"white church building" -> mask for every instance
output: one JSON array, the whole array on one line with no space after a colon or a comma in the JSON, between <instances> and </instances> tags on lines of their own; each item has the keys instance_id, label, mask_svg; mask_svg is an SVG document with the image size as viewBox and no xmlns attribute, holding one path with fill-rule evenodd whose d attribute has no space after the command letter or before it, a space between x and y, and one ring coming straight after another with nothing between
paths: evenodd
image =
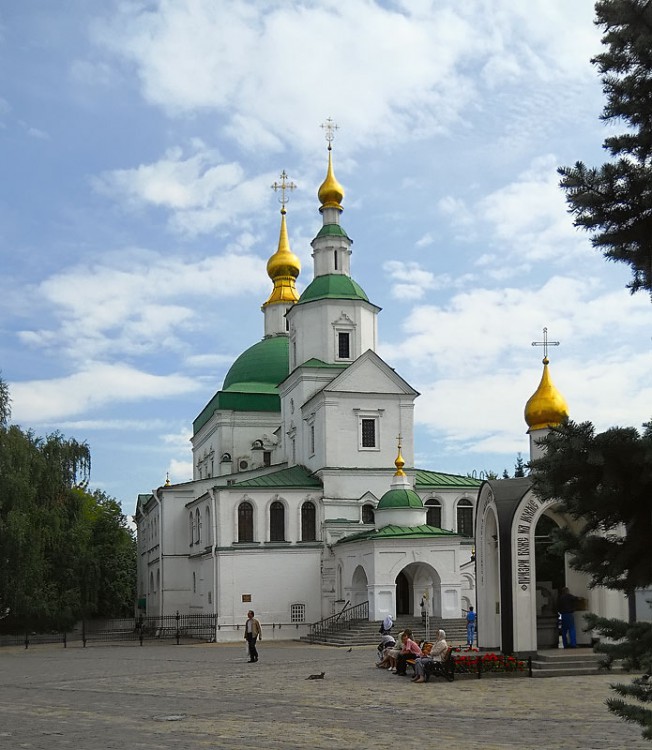
<instances>
[{"instance_id":1,"label":"white church building","mask_svg":"<svg viewBox=\"0 0 652 750\"><path fill-rule=\"evenodd\" d=\"M266 265L273 287L262 307L265 336L235 359L222 385L193 422L193 481L165 485L138 497L135 517L138 541L138 607L149 617L176 613L215 615L217 640L236 640L248 610L253 608L270 638L294 638L307 632L309 626L348 607L368 602L368 619L380 620L387 615L420 615L422 603L430 617L460 619L471 604L478 608L478 644L484 648L524 654L557 644L556 595L564 585L585 601L586 608L605 616L626 619L625 598L614 592L590 588L587 577L572 570L567 559L546 558L552 526L574 524L552 503L543 503L533 494L529 478L484 481L414 467L414 406L418 393L376 353L379 309L350 275L352 242L340 222L344 191L333 174L331 132L328 128L328 173L318 192L322 225L312 242L313 278L300 296L295 285L301 264L290 248L286 224L286 190L293 187L284 172L275 186L283 192L279 244ZM567 405L550 380L546 355L541 383L525 407L532 457L539 455L541 437L568 414ZM583 633L578 622L578 643L589 643L592 635Z\"/></svg>"},{"instance_id":2,"label":"white church building","mask_svg":"<svg viewBox=\"0 0 652 750\"><path fill-rule=\"evenodd\" d=\"M217 615L217 640L237 639L248 609L253 609L271 637L288 638L306 633L308 625L356 604L368 602L370 620L403 614L420 615L422 599L431 616L459 619L475 600L473 541L474 510L481 481L474 478L414 468L414 401L419 394L376 353L379 309L350 274L352 242L340 222L344 192L333 172L330 130L327 175L318 192L322 225L312 243L313 279L299 297L295 284L301 264L290 248L286 224L286 190L293 187L284 172L275 187L283 191L279 242L266 267L274 286L263 305L264 337L236 358L221 387L195 419L192 438L193 480L164 486L138 497L135 517L138 541L138 606L147 615L200 613Z\"/></svg>"}]
</instances>

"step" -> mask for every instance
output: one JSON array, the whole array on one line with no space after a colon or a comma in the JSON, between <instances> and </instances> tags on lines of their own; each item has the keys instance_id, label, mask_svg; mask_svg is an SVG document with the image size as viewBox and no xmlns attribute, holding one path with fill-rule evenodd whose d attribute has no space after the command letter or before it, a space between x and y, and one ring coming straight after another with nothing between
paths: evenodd
<instances>
[{"instance_id":1,"label":"step","mask_svg":"<svg viewBox=\"0 0 652 750\"><path fill-rule=\"evenodd\" d=\"M532 677L535 678L556 677L571 676L582 676L601 675L606 673L604 671L595 668L581 667L582 668L561 667L553 669L547 668L535 668L533 663Z\"/></svg>"}]
</instances>

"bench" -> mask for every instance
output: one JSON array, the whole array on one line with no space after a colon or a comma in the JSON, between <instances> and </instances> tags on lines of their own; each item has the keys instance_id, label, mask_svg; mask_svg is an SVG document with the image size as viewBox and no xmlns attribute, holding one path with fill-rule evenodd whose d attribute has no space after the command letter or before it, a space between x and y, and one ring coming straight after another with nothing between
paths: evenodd
<instances>
[{"instance_id":1,"label":"bench","mask_svg":"<svg viewBox=\"0 0 652 750\"><path fill-rule=\"evenodd\" d=\"M434 661L426 663L424 670L424 677L427 683L431 677L443 677L450 682L454 681L455 668L455 664L453 656L453 647L449 646L444 657L441 662ZM423 650L425 657L429 654L432 644L428 643ZM407 665L414 667L415 659L407 659Z\"/></svg>"},{"instance_id":2,"label":"bench","mask_svg":"<svg viewBox=\"0 0 652 750\"><path fill-rule=\"evenodd\" d=\"M449 647L444 657L441 662L430 662L425 665L424 671L425 681L428 682L431 676L434 677L444 677L448 682L452 682L454 680L455 670L455 662L453 656L453 648Z\"/></svg>"}]
</instances>

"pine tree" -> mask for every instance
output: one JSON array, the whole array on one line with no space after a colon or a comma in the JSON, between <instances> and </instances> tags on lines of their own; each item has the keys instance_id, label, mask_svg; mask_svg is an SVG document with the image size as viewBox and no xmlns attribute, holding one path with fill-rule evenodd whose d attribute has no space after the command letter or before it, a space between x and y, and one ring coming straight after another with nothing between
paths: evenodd
<instances>
[{"instance_id":1,"label":"pine tree","mask_svg":"<svg viewBox=\"0 0 652 750\"><path fill-rule=\"evenodd\" d=\"M601 585L627 593L630 604L630 623L590 615L586 616L587 629L595 630L605 638L595 648L605 655L606 666L619 659L626 669L642 669L652 675L652 623L635 622L634 595L635 589L648 587L652 582L652 422L645 424L642 434L633 428L613 428L597 435L591 423L576 424L570 420L551 430L544 441L547 450L542 457L530 462L534 490L540 498L557 500L561 509L584 523L579 534L566 529L556 532L556 546L571 553L571 566L591 575L591 585ZM625 720L637 723L643 728L643 737L652 740L652 710L624 699L629 698L644 704L652 701L652 682L636 677L629 685L615 684L610 686L620 697L607 700L608 709Z\"/></svg>"},{"instance_id":2,"label":"pine tree","mask_svg":"<svg viewBox=\"0 0 652 750\"><path fill-rule=\"evenodd\" d=\"M631 293L645 289L652 295L652 3L648 0L599 0L596 4L596 24L604 29L602 42L606 49L592 60L600 73L606 100L601 117L602 121L625 124L625 132L606 138L603 145L613 159L597 168L577 162L574 167L561 167L558 171L562 178L560 184L565 193L570 212L574 217L574 224L591 232L592 245L601 250L607 259L630 264L632 272Z\"/></svg>"},{"instance_id":3,"label":"pine tree","mask_svg":"<svg viewBox=\"0 0 652 750\"><path fill-rule=\"evenodd\" d=\"M550 431L544 441L547 450L542 457L530 462L534 490L541 499L555 499L564 511L584 523L579 534L564 528L557 536L560 545L572 553L572 564L575 569L589 573L594 584L632 594L636 588L644 588L652 584L652 461L652 428L648 423L642 436L635 428L612 428L597 434L591 422L579 424L569 420Z\"/></svg>"},{"instance_id":4,"label":"pine tree","mask_svg":"<svg viewBox=\"0 0 652 750\"><path fill-rule=\"evenodd\" d=\"M514 478L520 478L525 477L525 466L523 458L520 452L517 455L514 472Z\"/></svg>"}]
</instances>

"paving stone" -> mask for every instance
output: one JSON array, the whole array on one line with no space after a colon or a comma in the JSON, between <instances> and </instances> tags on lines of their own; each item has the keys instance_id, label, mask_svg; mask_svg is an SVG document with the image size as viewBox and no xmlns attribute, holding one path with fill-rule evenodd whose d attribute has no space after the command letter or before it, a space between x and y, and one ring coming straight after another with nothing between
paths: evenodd
<instances>
[{"instance_id":1,"label":"paving stone","mask_svg":"<svg viewBox=\"0 0 652 750\"><path fill-rule=\"evenodd\" d=\"M540 680L508 676L457 679L452 684L437 679L421 686L374 667L375 647L359 647L347 650L289 642L260 643L260 662L248 664L244 644L149 645L94 645L89 648L52 646L0 649L0 750L24 748L43 750L230 750L253 747L259 750L306 748L364 748L400 750L443 744L456 750L532 750L540 747L549 750L651 750L636 727L611 716L604 704L611 682L630 679L625 675L575 676ZM308 675L325 671L324 680L305 680Z\"/></svg>"}]
</instances>

